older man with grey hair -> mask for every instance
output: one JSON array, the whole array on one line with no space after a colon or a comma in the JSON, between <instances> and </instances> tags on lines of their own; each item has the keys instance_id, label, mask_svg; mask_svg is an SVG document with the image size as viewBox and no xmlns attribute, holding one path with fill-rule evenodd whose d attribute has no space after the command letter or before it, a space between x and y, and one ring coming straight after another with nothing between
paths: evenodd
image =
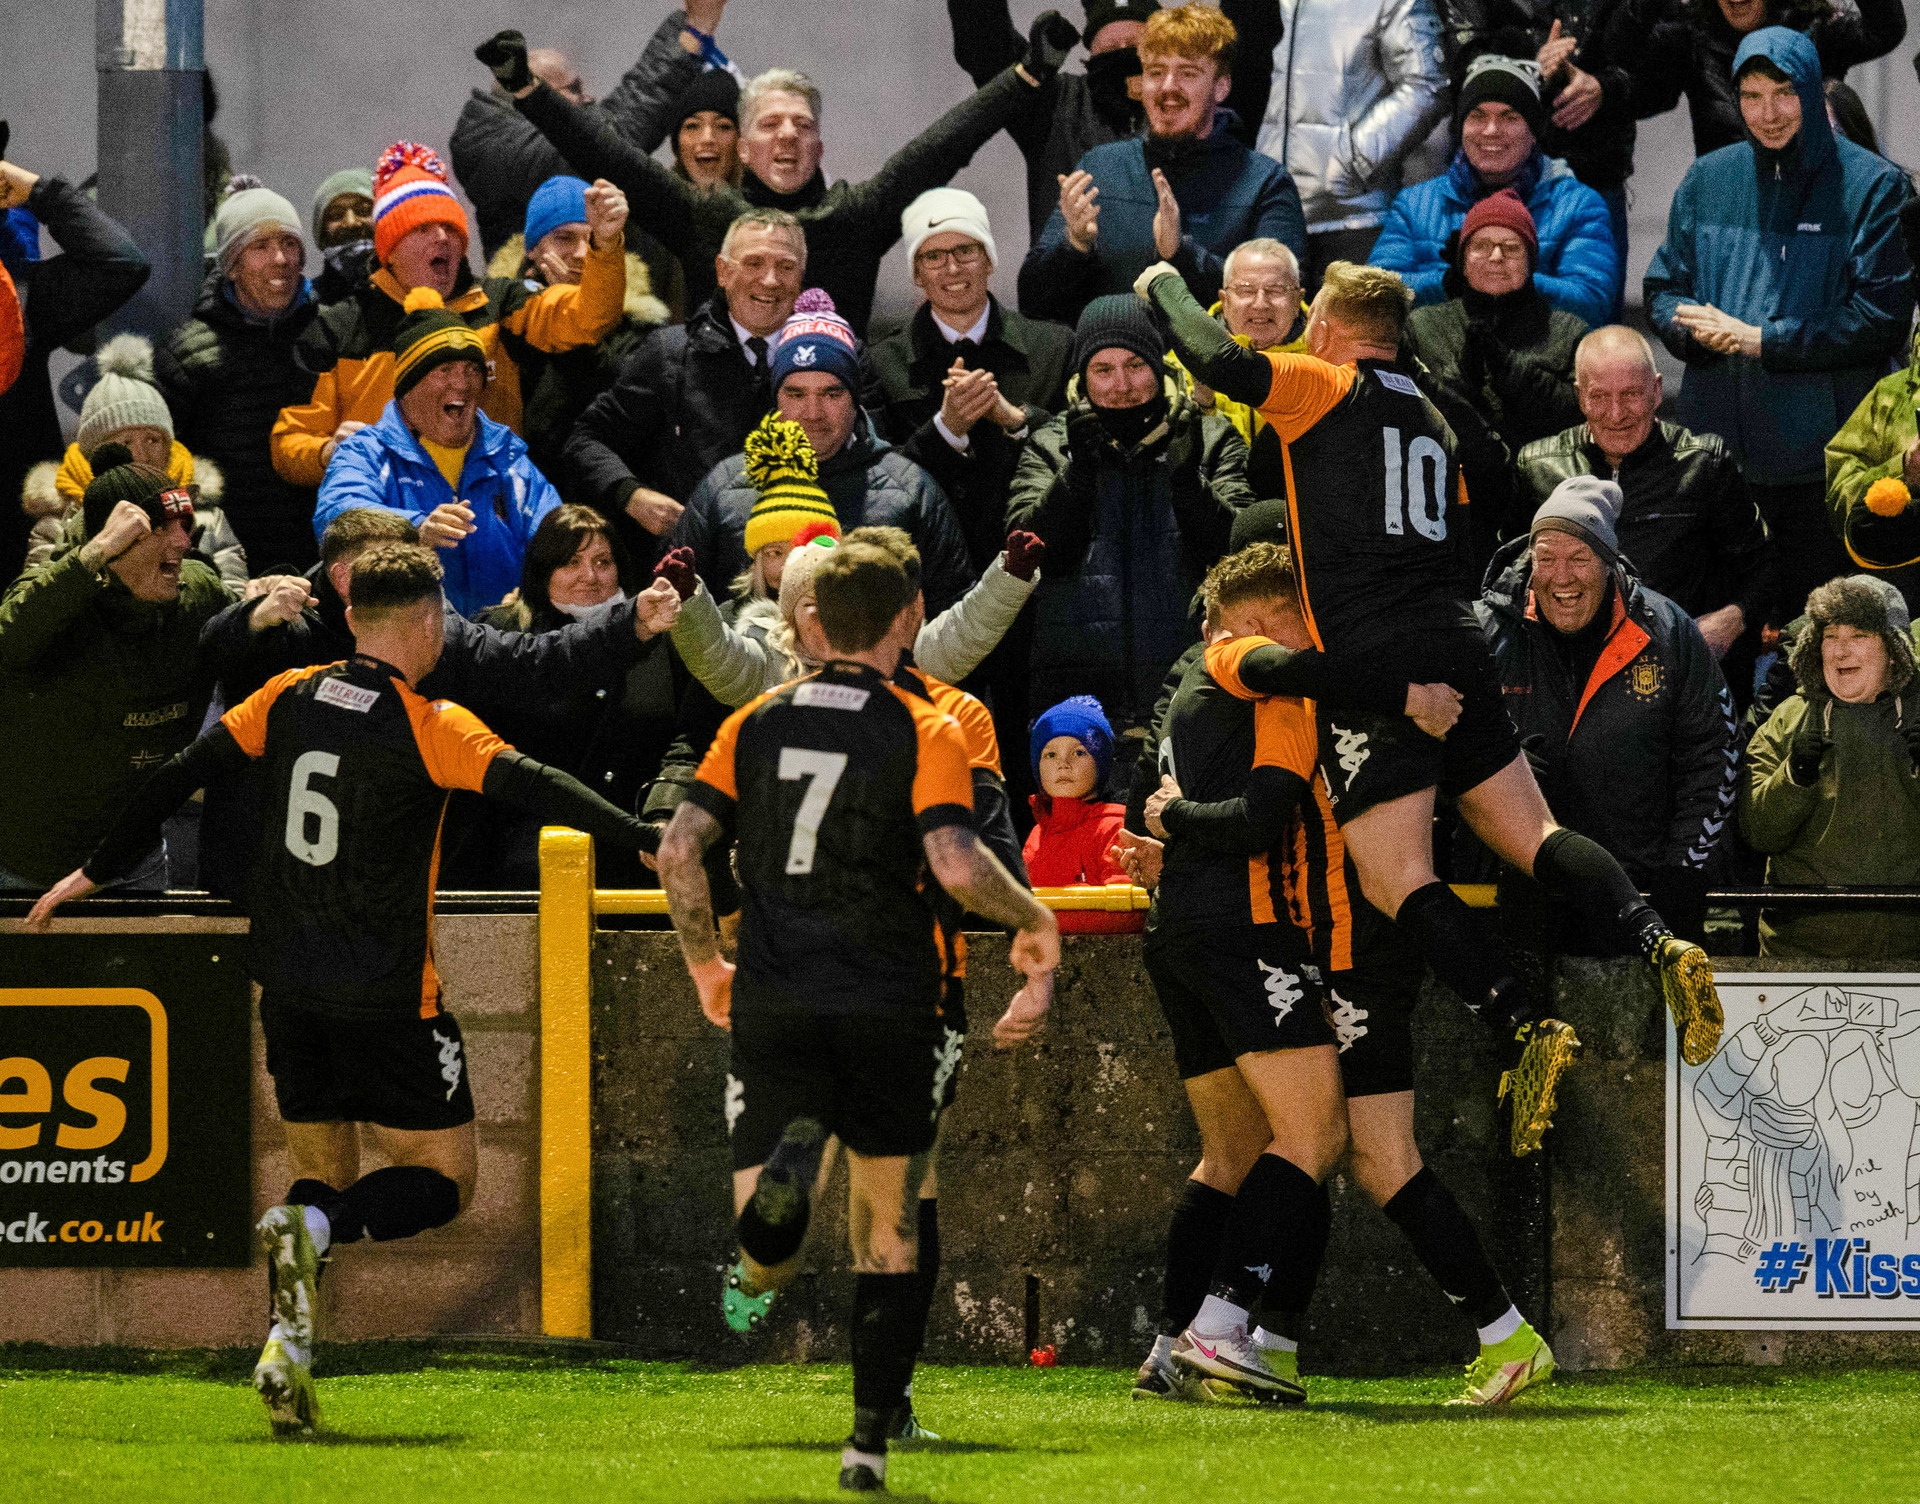
<instances>
[{"instance_id":1,"label":"older man with grey hair","mask_svg":"<svg viewBox=\"0 0 1920 1504\"><path fill-rule=\"evenodd\" d=\"M1748 494L1740 467L1717 434L1698 434L1656 417L1664 387L1648 341L1633 329L1614 324L1589 333L1575 350L1575 391L1585 422L1523 447L1516 459L1523 516L1530 513L1570 476L1592 475L1617 482L1625 499L1618 525L1621 550L1631 559L1640 579L1694 617L1704 640L1723 665L1740 705L1752 698L1751 669L1760 623L1778 615L1779 563L1766 525Z\"/></svg>"}]
</instances>

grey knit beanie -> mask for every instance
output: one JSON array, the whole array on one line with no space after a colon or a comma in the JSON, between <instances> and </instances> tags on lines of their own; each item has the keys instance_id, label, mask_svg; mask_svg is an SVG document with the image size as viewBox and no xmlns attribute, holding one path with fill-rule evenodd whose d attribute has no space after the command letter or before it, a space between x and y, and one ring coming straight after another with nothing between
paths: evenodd
<instances>
[{"instance_id":1,"label":"grey knit beanie","mask_svg":"<svg viewBox=\"0 0 1920 1504\"><path fill-rule=\"evenodd\" d=\"M83 454L89 454L116 431L134 427L151 427L163 431L171 442L174 437L174 424L164 397L154 384L153 347L149 339L126 332L107 341L94 357L101 376L84 400L75 441Z\"/></svg>"},{"instance_id":2,"label":"grey knit beanie","mask_svg":"<svg viewBox=\"0 0 1920 1504\"><path fill-rule=\"evenodd\" d=\"M1610 569L1618 559L1617 520L1625 501L1619 484L1590 475L1577 475L1562 481L1539 507L1530 526L1530 536L1535 539L1544 531L1558 531L1573 536L1590 545Z\"/></svg>"},{"instance_id":3,"label":"grey knit beanie","mask_svg":"<svg viewBox=\"0 0 1920 1504\"><path fill-rule=\"evenodd\" d=\"M324 179L316 192L313 204L311 226L314 243L318 244L321 237L321 225L327 208L337 198L346 194L357 194L371 201L373 197L373 175L370 169L362 167L352 167L337 171Z\"/></svg>"},{"instance_id":4,"label":"grey knit beanie","mask_svg":"<svg viewBox=\"0 0 1920 1504\"><path fill-rule=\"evenodd\" d=\"M282 196L264 188L252 188L231 194L220 204L212 224L215 256L222 271L230 273L234 260L255 235L266 228L281 229L298 238L303 238L302 225L292 204Z\"/></svg>"}]
</instances>

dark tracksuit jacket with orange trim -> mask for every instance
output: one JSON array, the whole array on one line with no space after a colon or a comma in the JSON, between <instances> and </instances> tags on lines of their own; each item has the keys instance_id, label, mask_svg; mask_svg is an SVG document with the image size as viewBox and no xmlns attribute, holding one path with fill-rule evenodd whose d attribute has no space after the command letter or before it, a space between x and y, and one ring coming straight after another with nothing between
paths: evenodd
<instances>
[{"instance_id":1,"label":"dark tracksuit jacket with orange trim","mask_svg":"<svg viewBox=\"0 0 1920 1504\"><path fill-rule=\"evenodd\" d=\"M326 472L323 450L343 421L376 424L394 393L393 337L404 315L405 290L386 267L375 272L369 285L345 301L324 307L295 344L296 361L316 377L309 401L282 409L272 429L270 448L274 469L289 485L317 488ZM491 368L479 405L488 416L518 433L521 427L522 401L518 369L502 338L503 330L541 351L559 353L595 344L614 330L623 316L626 281L624 240L588 252L579 285L537 288L518 278L474 279L464 263L446 307L479 333Z\"/></svg>"},{"instance_id":2,"label":"dark tracksuit jacket with orange trim","mask_svg":"<svg viewBox=\"0 0 1920 1504\"><path fill-rule=\"evenodd\" d=\"M433 951L433 909L443 815L452 788L484 792L556 823L570 824L604 840L656 849L658 834L560 772L521 756L463 707L417 695L396 668L367 656L347 661L281 673L234 708L139 790L84 867L94 881L113 876L154 846L163 820L208 779L256 760L263 765L269 792L250 887L250 969L255 980L278 997L333 1015L436 1017L442 1008Z\"/></svg>"},{"instance_id":3,"label":"dark tracksuit jacket with orange trim","mask_svg":"<svg viewBox=\"0 0 1920 1504\"><path fill-rule=\"evenodd\" d=\"M1531 540L1515 539L1494 556L1477 612L1498 666L1505 705L1522 737L1544 736L1542 790L1557 821L1603 845L1644 888L1659 869L1702 870L1722 839L1734 811L1740 750L1733 705L1718 665L1689 614L1623 569L1616 571L1592 640L1581 644L1538 618L1530 588Z\"/></svg>"}]
</instances>

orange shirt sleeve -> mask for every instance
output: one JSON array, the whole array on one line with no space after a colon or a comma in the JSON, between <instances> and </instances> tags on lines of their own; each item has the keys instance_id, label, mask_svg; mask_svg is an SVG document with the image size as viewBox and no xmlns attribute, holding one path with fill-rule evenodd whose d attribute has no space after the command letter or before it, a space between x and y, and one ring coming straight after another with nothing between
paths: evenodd
<instances>
[{"instance_id":1,"label":"orange shirt sleeve","mask_svg":"<svg viewBox=\"0 0 1920 1504\"><path fill-rule=\"evenodd\" d=\"M428 775L437 787L481 792L488 767L497 755L514 749L467 709L445 700L428 701L409 690L402 695Z\"/></svg>"},{"instance_id":2,"label":"orange shirt sleeve","mask_svg":"<svg viewBox=\"0 0 1920 1504\"><path fill-rule=\"evenodd\" d=\"M222 716L221 723L250 759L264 756L270 710L277 699L289 687L334 665L315 665L286 671L275 677Z\"/></svg>"},{"instance_id":3,"label":"orange shirt sleeve","mask_svg":"<svg viewBox=\"0 0 1920 1504\"><path fill-rule=\"evenodd\" d=\"M763 696L732 713L722 724L696 772L696 781L705 784L725 796L728 801L737 801L736 754L740 730L747 716L760 702Z\"/></svg>"},{"instance_id":4,"label":"orange shirt sleeve","mask_svg":"<svg viewBox=\"0 0 1920 1504\"><path fill-rule=\"evenodd\" d=\"M1259 648L1273 645L1270 639L1258 636L1247 636L1213 644L1207 648L1204 659L1206 670L1213 679L1236 698L1251 700L1259 698L1254 691L1247 688L1239 677L1240 666L1248 654Z\"/></svg>"},{"instance_id":5,"label":"orange shirt sleeve","mask_svg":"<svg viewBox=\"0 0 1920 1504\"><path fill-rule=\"evenodd\" d=\"M1288 698L1267 698L1255 703L1255 743L1253 767L1282 767L1310 783L1318 760L1317 728L1312 703Z\"/></svg>"},{"instance_id":6,"label":"orange shirt sleeve","mask_svg":"<svg viewBox=\"0 0 1920 1504\"><path fill-rule=\"evenodd\" d=\"M971 767L1003 776L999 749L991 713L981 701L964 691L936 680L929 680L935 704L952 717L960 729Z\"/></svg>"},{"instance_id":7,"label":"orange shirt sleeve","mask_svg":"<svg viewBox=\"0 0 1920 1504\"><path fill-rule=\"evenodd\" d=\"M972 773L965 740L959 725L950 715L924 702L902 696L914 714L917 742L917 760L911 802L924 832L948 824L966 824L970 829L973 804Z\"/></svg>"},{"instance_id":8,"label":"orange shirt sleeve","mask_svg":"<svg viewBox=\"0 0 1920 1504\"><path fill-rule=\"evenodd\" d=\"M1311 355L1270 351L1266 354L1273 367L1272 385L1265 403L1258 409L1286 443L1294 442L1330 411L1351 389L1358 375L1355 366L1337 366Z\"/></svg>"}]
</instances>

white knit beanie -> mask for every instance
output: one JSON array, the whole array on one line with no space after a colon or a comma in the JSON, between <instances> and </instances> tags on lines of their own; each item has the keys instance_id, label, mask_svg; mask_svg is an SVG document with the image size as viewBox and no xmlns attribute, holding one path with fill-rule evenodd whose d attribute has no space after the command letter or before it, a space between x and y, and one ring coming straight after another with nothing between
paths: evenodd
<instances>
[{"instance_id":1,"label":"white knit beanie","mask_svg":"<svg viewBox=\"0 0 1920 1504\"><path fill-rule=\"evenodd\" d=\"M95 363L101 374L83 402L76 442L82 455L88 455L114 432L131 427L151 427L163 431L172 442L175 428L165 398L154 384L153 347L148 338L125 332L107 341L96 354Z\"/></svg>"},{"instance_id":2,"label":"white knit beanie","mask_svg":"<svg viewBox=\"0 0 1920 1504\"><path fill-rule=\"evenodd\" d=\"M212 227L216 259L223 272L230 272L237 256L258 233L266 229L283 230L304 242L303 225L295 208L286 198L263 187L247 189L231 194L221 203L215 215Z\"/></svg>"},{"instance_id":3,"label":"white knit beanie","mask_svg":"<svg viewBox=\"0 0 1920 1504\"><path fill-rule=\"evenodd\" d=\"M997 251L986 209L974 195L967 191L949 187L939 187L921 193L901 215L901 232L905 241L909 268L913 266L922 243L933 234L952 232L968 234L984 246L990 260L998 264Z\"/></svg>"}]
</instances>

